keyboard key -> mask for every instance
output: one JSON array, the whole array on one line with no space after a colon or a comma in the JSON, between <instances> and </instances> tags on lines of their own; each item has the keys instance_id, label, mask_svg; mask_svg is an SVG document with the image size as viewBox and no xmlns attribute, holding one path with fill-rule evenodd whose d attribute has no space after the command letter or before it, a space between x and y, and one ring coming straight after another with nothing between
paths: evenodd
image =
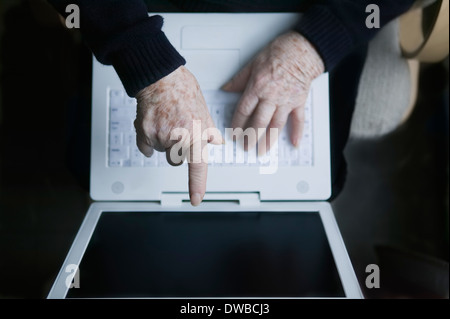
<instances>
[{"instance_id":1,"label":"keyboard key","mask_svg":"<svg viewBox=\"0 0 450 319\"><path fill-rule=\"evenodd\" d=\"M123 132L129 132L133 130L135 128L134 127L131 120L130 119L122 118L122 119L114 121L111 121L110 128L110 132L114 133Z\"/></svg>"},{"instance_id":2,"label":"keyboard key","mask_svg":"<svg viewBox=\"0 0 450 319\"><path fill-rule=\"evenodd\" d=\"M124 160L122 162L122 166L125 167L130 167L131 165L131 160L129 159Z\"/></svg>"},{"instance_id":3,"label":"keyboard key","mask_svg":"<svg viewBox=\"0 0 450 319\"><path fill-rule=\"evenodd\" d=\"M144 156L139 150L137 147L138 146L132 146L131 149L131 166L134 167L142 167L144 164Z\"/></svg>"},{"instance_id":4,"label":"keyboard key","mask_svg":"<svg viewBox=\"0 0 450 319\"><path fill-rule=\"evenodd\" d=\"M230 104L226 104L225 106L224 104L224 120L225 128L230 127L231 127L231 124L234 113L234 109L235 109L234 105Z\"/></svg>"},{"instance_id":5,"label":"keyboard key","mask_svg":"<svg viewBox=\"0 0 450 319\"><path fill-rule=\"evenodd\" d=\"M166 153L164 152L157 152L155 151L153 155L153 156L157 155L158 159L158 166L163 167L171 166L167 161L166 157Z\"/></svg>"},{"instance_id":6,"label":"keyboard key","mask_svg":"<svg viewBox=\"0 0 450 319\"><path fill-rule=\"evenodd\" d=\"M208 164L212 164L215 163L216 158L215 157L215 153L216 145L208 144L207 143L208 153Z\"/></svg>"},{"instance_id":7,"label":"keyboard key","mask_svg":"<svg viewBox=\"0 0 450 319\"><path fill-rule=\"evenodd\" d=\"M116 107L120 107L124 105L124 91L122 90L111 90L110 93L110 106L111 108Z\"/></svg>"},{"instance_id":8,"label":"keyboard key","mask_svg":"<svg viewBox=\"0 0 450 319\"><path fill-rule=\"evenodd\" d=\"M130 132L128 133L124 133L124 137L123 144L131 146L136 145L136 133L134 132Z\"/></svg>"},{"instance_id":9,"label":"keyboard key","mask_svg":"<svg viewBox=\"0 0 450 319\"><path fill-rule=\"evenodd\" d=\"M129 108L121 107L111 107L110 110L110 119L111 121L115 121L126 120L133 121L135 117L135 110Z\"/></svg>"},{"instance_id":10,"label":"keyboard key","mask_svg":"<svg viewBox=\"0 0 450 319\"><path fill-rule=\"evenodd\" d=\"M125 103L124 103L127 108L135 109L137 104L136 100L135 98L127 97L125 99Z\"/></svg>"},{"instance_id":11,"label":"keyboard key","mask_svg":"<svg viewBox=\"0 0 450 319\"><path fill-rule=\"evenodd\" d=\"M290 165L299 165L299 148L297 148L292 145L289 148L289 153Z\"/></svg>"},{"instance_id":12,"label":"keyboard key","mask_svg":"<svg viewBox=\"0 0 450 319\"><path fill-rule=\"evenodd\" d=\"M158 166L158 158L156 150L150 158L144 157L144 166L147 167L154 167Z\"/></svg>"},{"instance_id":13,"label":"keyboard key","mask_svg":"<svg viewBox=\"0 0 450 319\"><path fill-rule=\"evenodd\" d=\"M129 158L129 148L126 146L115 146L110 148L110 160L114 161L117 160L124 160Z\"/></svg>"},{"instance_id":14,"label":"keyboard key","mask_svg":"<svg viewBox=\"0 0 450 319\"><path fill-rule=\"evenodd\" d=\"M245 153L246 153L242 145L237 145L239 144L235 143L235 162L237 165L241 165L246 163L245 158Z\"/></svg>"},{"instance_id":15,"label":"keyboard key","mask_svg":"<svg viewBox=\"0 0 450 319\"><path fill-rule=\"evenodd\" d=\"M204 97L207 104L212 103L227 104L235 104L239 101L240 95L239 93L233 93L227 92L220 90L204 90L206 91L202 91L202 93Z\"/></svg>"},{"instance_id":16,"label":"keyboard key","mask_svg":"<svg viewBox=\"0 0 450 319\"><path fill-rule=\"evenodd\" d=\"M112 167L121 167L122 165L122 161L120 160L111 160L110 158L109 162L109 166Z\"/></svg>"},{"instance_id":17,"label":"keyboard key","mask_svg":"<svg viewBox=\"0 0 450 319\"><path fill-rule=\"evenodd\" d=\"M112 132L114 133L110 133L110 146L122 145L122 133L118 132Z\"/></svg>"},{"instance_id":18,"label":"keyboard key","mask_svg":"<svg viewBox=\"0 0 450 319\"><path fill-rule=\"evenodd\" d=\"M224 147L223 154L223 164L229 164L234 162L234 157L235 147L234 143L228 134L226 134Z\"/></svg>"},{"instance_id":19,"label":"keyboard key","mask_svg":"<svg viewBox=\"0 0 450 319\"><path fill-rule=\"evenodd\" d=\"M260 166L268 166L270 161L270 157L269 154L266 154L258 156L258 162Z\"/></svg>"},{"instance_id":20,"label":"keyboard key","mask_svg":"<svg viewBox=\"0 0 450 319\"><path fill-rule=\"evenodd\" d=\"M247 151L246 154L247 158L246 163L250 164L250 166L256 166L258 162L257 155L257 148L255 147L252 149Z\"/></svg>"}]
</instances>

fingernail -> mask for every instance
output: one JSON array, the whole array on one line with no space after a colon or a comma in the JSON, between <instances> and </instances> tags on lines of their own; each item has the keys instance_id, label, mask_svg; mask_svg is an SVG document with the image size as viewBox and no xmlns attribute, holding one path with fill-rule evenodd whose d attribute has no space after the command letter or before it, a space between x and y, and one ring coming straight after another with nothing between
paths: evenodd
<instances>
[{"instance_id":1,"label":"fingernail","mask_svg":"<svg viewBox=\"0 0 450 319\"><path fill-rule=\"evenodd\" d=\"M293 146L296 148L298 148L299 140L297 139L295 139L293 143Z\"/></svg>"},{"instance_id":2,"label":"fingernail","mask_svg":"<svg viewBox=\"0 0 450 319\"><path fill-rule=\"evenodd\" d=\"M194 206L198 206L202 201L202 196L198 193L194 193L193 195L192 193L191 199L190 197L191 203Z\"/></svg>"},{"instance_id":3,"label":"fingernail","mask_svg":"<svg viewBox=\"0 0 450 319\"><path fill-rule=\"evenodd\" d=\"M268 149L265 147L258 147L258 148L257 152L258 156L263 156L267 154L269 150L270 149Z\"/></svg>"}]
</instances>

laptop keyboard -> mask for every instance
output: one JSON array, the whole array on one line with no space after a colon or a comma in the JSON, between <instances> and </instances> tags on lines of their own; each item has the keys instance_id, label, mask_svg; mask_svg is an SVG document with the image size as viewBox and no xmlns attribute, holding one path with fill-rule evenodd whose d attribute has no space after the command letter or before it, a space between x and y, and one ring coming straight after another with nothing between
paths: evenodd
<instances>
[{"instance_id":1,"label":"laptop keyboard","mask_svg":"<svg viewBox=\"0 0 450 319\"><path fill-rule=\"evenodd\" d=\"M256 148L251 151L246 152L225 133L225 128L229 128L236 105L239 99L239 94L229 93L221 91L204 91L203 94L211 115L217 128L221 131L226 141L224 145L216 145L208 144L209 153L208 160L209 165L216 166L265 166L271 164L276 158L278 166L309 166L313 165L312 146L313 142L312 133L311 93L305 105L305 118L303 134L299 147L295 148L290 142L288 125L281 131L278 142L266 155L258 157L256 153ZM111 90L109 94L110 111L109 126L109 167L154 167L169 166L164 152L154 152L153 157L147 158L142 155L136 145L136 135L133 123L136 115L136 100L127 96L124 90Z\"/></svg>"}]
</instances>

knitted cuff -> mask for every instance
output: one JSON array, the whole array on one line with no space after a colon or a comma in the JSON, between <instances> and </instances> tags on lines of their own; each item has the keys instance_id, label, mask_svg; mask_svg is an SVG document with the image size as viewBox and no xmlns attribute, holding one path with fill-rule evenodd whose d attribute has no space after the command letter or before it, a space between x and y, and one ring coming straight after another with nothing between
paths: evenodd
<instances>
[{"instance_id":1,"label":"knitted cuff","mask_svg":"<svg viewBox=\"0 0 450 319\"><path fill-rule=\"evenodd\" d=\"M324 62L326 71L330 71L350 52L354 45L352 38L349 35L343 24L325 7L318 5L312 7L305 12L299 22L294 28L294 30L302 34L316 49Z\"/></svg>"},{"instance_id":2,"label":"knitted cuff","mask_svg":"<svg viewBox=\"0 0 450 319\"><path fill-rule=\"evenodd\" d=\"M112 63L122 82L129 96L133 97L142 89L164 77L186 63L185 59L181 56L171 44L163 32L159 32L146 39L135 46L120 50L114 56Z\"/></svg>"}]
</instances>

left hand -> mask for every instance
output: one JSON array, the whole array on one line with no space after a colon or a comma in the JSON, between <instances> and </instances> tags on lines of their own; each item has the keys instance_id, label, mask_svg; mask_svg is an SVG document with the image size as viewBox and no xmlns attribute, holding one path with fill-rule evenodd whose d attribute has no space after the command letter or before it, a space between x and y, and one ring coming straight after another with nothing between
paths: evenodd
<instances>
[{"instance_id":1,"label":"left hand","mask_svg":"<svg viewBox=\"0 0 450 319\"><path fill-rule=\"evenodd\" d=\"M257 140L249 140L246 149L253 149L258 141L258 153L263 156L277 140L278 136L269 136L270 128L282 130L290 115L292 122L292 131L290 135L292 144L297 147L302 135L304 116L304 107L312 80L324 72L324 63L314 47L299 33L292 31L278 37L264 49L230 81L221 88L230 92L244 92L237 106L232 122L232 127L245 129L250 127L256 129L258 134Z\"/></svg>"}]
</instances>

